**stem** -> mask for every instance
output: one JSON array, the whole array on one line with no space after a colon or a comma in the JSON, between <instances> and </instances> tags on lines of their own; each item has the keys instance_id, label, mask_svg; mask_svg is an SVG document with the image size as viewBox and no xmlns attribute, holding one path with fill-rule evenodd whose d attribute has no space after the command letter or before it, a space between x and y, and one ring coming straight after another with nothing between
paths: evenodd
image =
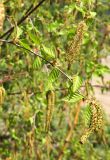
<instances>
[{"instance_id":1,"label":"stem","mask_svg":"<svg viewBox=\"0 0 110 160\"><path fill-rule=\"evenodd\" d=\"M59 68L56 66L54 66L54 64L47 60L45 58L31 50L28 49L18 44L13 42L14 41L9 41L0 39L1 42L3 42L11 44L16 46L29 52L35 55L36 56L37 56L49 64L53 67L60 71L66 78L70 80L70 82L72 82L71 78L64 72Z\"/></svg>"},{"instance_id":2,"label":"stem","mask_svg":"<svg viewBox=\"0 0 110 160\"><path fill-rule=\"evenodd\" d=\"M43 0L39 2L37 5L29 11L29 9L28 9L28 12L26 12L26 14L17 22L17 25L20 25L23 22L38 8L43 4L44 1L46 1L46 0ZM10 29L8 29L8 31L6 31L3 35L0 36L0 38L2 38L9 34L10 35L10 33L13 31L15 26L11 27ZM30 8L30 7L29 7Z\"/></svg>"}]
</instances>

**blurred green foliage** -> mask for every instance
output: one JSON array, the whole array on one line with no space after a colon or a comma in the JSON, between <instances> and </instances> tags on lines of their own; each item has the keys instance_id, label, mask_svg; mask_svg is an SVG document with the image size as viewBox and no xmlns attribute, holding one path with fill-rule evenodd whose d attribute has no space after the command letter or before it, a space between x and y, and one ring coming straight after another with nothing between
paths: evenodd
<instances>
[{"instance_id":1,"label":"blurred green foliage","mask_svg":"<svg viewBox=\"0 0 110 160\"><path fill-rule=\"evenodd\" d=\"M91 113L83 101L88 95L94 94L94 88L90 82L95 75L103 80L104 73L110 73L110 69L101 63L101 59L105 58L109 55L110 47L109 43L110 41L110 4L109 0L81 0L47 0L22 23L18 26L17 23L22 16L26 14L30 5L30 11L39 1L33 0L29 1L21 0L3 0L5 11L5 19L3 29L0 34L2 35L12 26L14 26L14 30L9 36L7 35L2 38L7 41L10 40L20 45L21 47L12 44L1 42L0 55L0 84L5 90L5 96L3 104L0 104L0 158L4 160L74 160L110 160L110 129L109 122L106 121L106 115L105 118L105 125L103 130L103 134L99 135L95 134L91 135L85 144L80 144L80 138L90 118ZM67 53L68 55L67 49L74 38L78 25L80 21L85 21L87 28L83 38L79 56L77 60L68 68ZM55 101L53 115L51 122L51 127L48 135L45 131L47 104L46 94L48 90L53 90L55 93ZM43 59L28 51L30 50L43 57ZM107 83L103 83L105 91L109 87Z\"/></svg>"}]
</instances>

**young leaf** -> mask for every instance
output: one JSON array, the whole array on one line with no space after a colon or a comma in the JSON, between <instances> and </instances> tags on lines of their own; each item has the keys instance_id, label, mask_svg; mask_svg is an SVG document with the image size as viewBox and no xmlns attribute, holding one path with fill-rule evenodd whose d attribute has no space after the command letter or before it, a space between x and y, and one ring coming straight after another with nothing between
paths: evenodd
<instances>
[{"instance_id":1,"label":"young leaf","mask_svg":"<svg viewBox=\"0 0 110 160\"><path fill-rule=\"evenodd\" d=\"M17 40L20 36L21 34L22 36L23 30L19 27L17 25L16 30L16 38Z\"/></svg>"},{"instance_id":2,"label":"young leaf","mask_svg":"<svg viewBox=\"0 0 110 160\"><path fill-rule=\"evenodd\" d=\"M84 96L78 92L76 92L74 93L70 95L69 95L62 100L72 103L75 103L79 101L84 98Z\"/></svg>"},{"instance_id":3,"label":"young leaf","mask_svg":"<svg viewBox=\"0 0 110 160\"><path fill-rule=\"evenodd\" d=\"M19 41L20 45L27 49L31 50L31 49L27 41L25 40L27 39L23 39Z\"/></svg>"},{"instance_id":4,"label":"young leaf","mask_svg":"<svg viewBox=\"0 0 110 160\"><path fill-rule=\"evenodd\" d=\"M48 78L50 82L55 82L59 75L59 71L58 70L54 68L49 75L49 78Z\"/></svg>"},{"instance_id":5,"label":"young leaf","mask_svg":"<svg viewBox=\"0 0 110 160\"><path fill-rule=\"evenodd\" d=\"M47 46L42 45L42 49L44 57L48 60L55 58L55 56L53 48L50 46L50 48L46 47Z\"/></svg>"},{"instance_id":6,"label":"young leaf","mask_svg":"<svg viewBox=\"0 0 110 160\"><path fill-rule=\"evenodd\" d=\"M34 34L36 33L31 33L31 31L28 32L29 36L29 37L32 41L34 43L37 45L41 44L40 43L40 41L39 38Z\"/></svg>"},{"instance_id":7,"label":"young leaf","mask_svg":"<svg viewBox=\"0 0 110 160\"><path fill-rule=\"evenodd\" d=\"M92 114L91 109L89 105L88 105L84 108L83 115L85 122L86 125L89 125L91 117Z\"/></svg>"},{"instance_id":8,"label":"young leaf","mask_svg":"<svg viewBox=\"0 0 110 160\"><path fill-rule=\"evenodd\" d=\"M37 56L33 63L33 68L35 69L39 69L41 67L42 63L40 58L38 57Z\"/></svg>"},{"instance_id":9,"label":"young leaf","mask_svg":"<svg viewBox=\"0 0 110 160\"><path fill-rule=\"evenodd\" d=\"M76 74L73 78L73 80L72 91L75 92L80 88L82 84L82 80L81 77L80 77L77 75Z\"/></svg>"}]
</instances>

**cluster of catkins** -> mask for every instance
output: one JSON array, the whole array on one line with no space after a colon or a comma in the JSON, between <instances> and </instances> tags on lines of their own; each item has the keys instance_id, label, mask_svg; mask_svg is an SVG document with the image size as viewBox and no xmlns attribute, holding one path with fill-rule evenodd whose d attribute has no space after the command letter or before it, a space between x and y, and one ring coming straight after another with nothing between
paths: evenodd
<instances>
[{"instance_id":1,"label":"cluster of catkins","mask_svg":"<svg viewBox=\"0 0 110 160\"><path fill-rule=\"evenodd\" d=\"M0 31L2 31L3 27L3 25L5 17L5 10L4 5L1 1L0 4Z\"/></svg>"},{"instance_id":2,"label":"cluster of catkins","mask_svg":"<svg viewBox=\"0 0 110 160\"><path fill-rule=\"evenodd\" d=\"M95 131L95 132L99 132L103 127L103 114L102 107L99 102L94 98L96 97L92 97L89 99L88 100L87 104L88 103L91 110L92 115L91 115L89 127L85 130L84 134L81 136L81 140L80 141L82 144L86 142L87 139L90 135L92 133Z\"/></svg>"},{"instance_id":3,"label":"cluster of catkins","mask_svg":"<svg viewBox=\"0 0 110 160\"><path fill-rule=\"evenodd\" d=\"M70 65L79 58L80 49L82 44L82 41L84 36L84 32L87 28L86 23L83 21L81 21L78 25L77 29L76 34L70 45L68 46L67 53L67 58L68 62Z\"/></svg>"}]
</instances>

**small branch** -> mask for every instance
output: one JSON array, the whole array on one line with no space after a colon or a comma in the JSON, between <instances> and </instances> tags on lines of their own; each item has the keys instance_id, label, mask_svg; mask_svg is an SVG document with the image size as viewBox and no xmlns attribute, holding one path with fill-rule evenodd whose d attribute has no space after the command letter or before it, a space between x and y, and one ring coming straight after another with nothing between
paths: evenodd
<instances>
[{"instance_id":1,"label":"small branch","mask_svg":"<svg viewBox=\"0 0 110 160\"><path fill-rule=\"evenodd\" d=\"M25 90L27 91L25 92L31 96L35 95L36 94L40 94L44 93L40 91L34 92ZM68 91L69 88L56 88L54 91L56 92L63 91ZM110 90L110 87L106 87L98 85L92 85L92 87L97 88L104 88L108 90ZM18 95L22 94L22 91L17 91L19 92L13 92L7 94L9 95ZM4 82L2 79L2 83L8 81L13 80L11 79L4 79ZM82 86L83 89L85 86ZM0 82L1 84L1 79ZM24 91L24 90L23 89L23 91Z\"/></svg>"},{"instance_id":2,"label":"small branch","mask_svg":"<svg viewBox=\"0 0 110 160\"><path fill-rule=\"evenodd\" d=\"M29 13L30 9L31 11L33 7L33 4L31 4L29 8L27 10L25 14Z\"/></svg>"},{"instance_id":3,"label":"small branch","mask_svg":"<svg viewBox=\"0 0 110 160\"><path fill-rule=\"evenodd\" d=\"M61 72L64 76L70 80L70 82L72 82L71 78L64 72L59 68L56 66L52 66Z\"/></svg>"},{"instance_id":4,"label":"small branch","mask_svg":"<svg viewBox=\"0 0 110 160\"><path fill-rule=\"evenodd\" d=\"M43 4L44 1L46 1L46 0L43 0L39 2L35 7L30 10L30 12L28 8L28 12L17 22L17 25L20 25L23 22L38 8ZM14 29L15 26L11 27L10 29L4 33L3 35L0 36L0 38L2 38L11 33ZM29 8L30 8L30 7Z\"/></svg>"},{"instance_id":5,"label":"small branch","mask_svg":"<svg viewBox=\"0 0 110 160\"><path fill-rule=\"evenodd\" d=\"M93 85L91 84L92 87L97 88L105 89L110 90L110 87L105 86L101 85Z\"/></svg>"},{"instance_id":6,"label":"small branch","mask_svg":"<svg viewBox=\"0 0 110 160\"><path fill-rule=\"evenodd\" d=\"M6 76L2 79L0 79L0 84L2 84L6 82L11 81L13 78L9 76Z\"/></svg>"},{"instance_id":7,"label":"small branch","mask_svg":"<svg viewBox=\"0 0 110 160\"><path fill-rule=\"evenodd\" d=\"M14 41L9 41L1 39L0 40L2 42L3 42L11 44L16 46L29 52L36 56L37 56L49 64L53 67L60 71L66 78L70 80L71 83L72 81L72 80L66 73L56 66L54 66L54 64L47 60L43 57L37 53L35 53L35 52L24 47L18 44L13 42ZM99 85L92 85L92 87L100 88L104 88L109 90L110 88L110 87ZM0 81L0 83L3 83L3 81ZM8 78L7 80L9 81ZM81 86L84 87L86 86ZM67 88L66 87L66 89L67 89ZM64 90L64 89L63 88L63 90Z\"/></svg>"},{"instance_id":8,"label":"small branch","mask_svg":"<svg viewBox=\"0 0 110 160\"><path fill-rule=\"evenodd\" d=\"M14 75L6 75L2 78L4 79L0 79L0 84L3 84L4 83L12 80L15 79L15 78L23 75L23 76L27 74L24 72L22 73L21 73Z\"/></svg>"},{"instance_id":9,"label":"small branch","mask_svg":"<svg viewBox=\"0 0 110 160\"><path fill-rule=\"evenodd\" d=\"M53 67L60 71L66 78L70 80L70 82L72 82L71 78L64 72L59 68L56 66L54 66L54 64L47 60L45 58L31 50L28 49L18 44L13 42L14 41L9 41L0 39L1 42L3 42L11 44L16 46L29 52L36 56L37 56L49 64Z\"/></svg>"}]
</instances>

